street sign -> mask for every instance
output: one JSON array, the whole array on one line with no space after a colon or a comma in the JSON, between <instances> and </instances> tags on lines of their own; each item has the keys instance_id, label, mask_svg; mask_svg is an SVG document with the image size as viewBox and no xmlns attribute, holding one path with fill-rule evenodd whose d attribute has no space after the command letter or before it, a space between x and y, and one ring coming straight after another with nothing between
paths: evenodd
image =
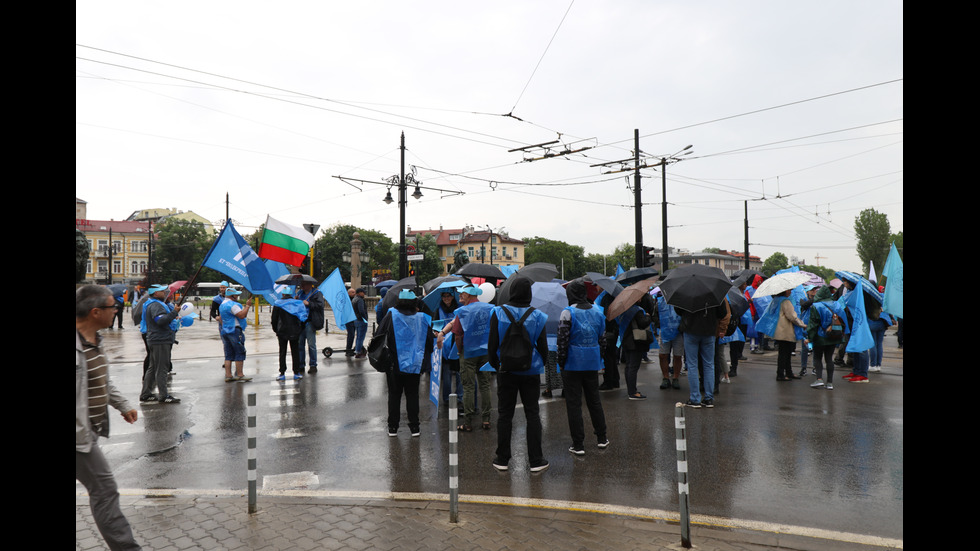
<instances>
[{"instance_id":1,"label":"street sign","mask_svg":"<svg viewBox=\"0 0 980 551\"><path fill-rule=\"evenodd\" d=\"M414 261L423 260L424 256L423 254L414 254L410 255L407 255L406 259L409 261Z\"/></svg>"}]
</instances>

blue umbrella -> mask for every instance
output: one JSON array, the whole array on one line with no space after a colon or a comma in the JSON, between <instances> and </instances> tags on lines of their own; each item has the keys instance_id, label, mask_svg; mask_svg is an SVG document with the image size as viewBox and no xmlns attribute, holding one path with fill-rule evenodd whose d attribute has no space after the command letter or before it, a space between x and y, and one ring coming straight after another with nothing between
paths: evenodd
<instances>
[{"instance_id":1,"label":"blue umbrella","mask_svg":"<svg viewBox=\"0 0 980 551\"><path fill-rule=\"evenodd\" d=\"M422 302L429 307L430 311L436 312L443 292L449 292L453 294L454 298L458 300L458 289L469 284L464 281L445 281L428 293L422 298Z\"/></svg>"},{"instance_id":2,"label":"blue umbrella","mask_svg":"<svg viewBox=\"0 0 980 551\"><path fill-rule=\"evenodd\" d=\"M849 281L857 286L860 286L864 291L875 299L879 304L883 303L884 298L882 294L873 283L858 274L847 271L838 271L834 273L838 278Z\"/></svg>"},{"instance_id":3,"label":"blue umbrella","mask_svg":"<svg viewBox=\"0 0 980 551\"><path fill-rule=\"evenodd\" d=\"M382 288L389 288L398 283L398 281L396 280L385 280L375 285L375 287L379 289Z\"/></svg>"}]
</instances>

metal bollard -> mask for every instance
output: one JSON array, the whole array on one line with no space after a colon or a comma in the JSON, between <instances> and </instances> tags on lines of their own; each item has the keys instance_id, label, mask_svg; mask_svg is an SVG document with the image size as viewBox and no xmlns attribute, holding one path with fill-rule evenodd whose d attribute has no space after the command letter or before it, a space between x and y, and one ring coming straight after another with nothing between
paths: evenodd
<instances>
[{"instance_id":1,"label":"metal bollard","mask_svg":"<svg viewBox=\"0 0 980 551\"><path fill-rule=\"evenodd\" d=\"M450 477L449 481L450 497L450 523L458 523L458 448L457 413L457 395L454 393L449 395L449 445L449 471Z\"/></svg>"},{"instance_id":2,"label":"metal bollard","mask_svg":"<svg viewBox=\"0 0 980 551\"><path fill-rule=\"evenodd\" d=\"M678 483L681 535L681 543L684 548L691 549L689 507L689 496L687 450L685 429L686 425L683 404L678 402L675 406L675 432L677 456Z\"/></svg>"},{"instance_id":3,"label":"metal bollard","mask_svg":"<svg viewBox=\"0 0 980 551\"><path fill-rule=\"evenodd\" d=\"M256 419L255 413L256 409L256 393L251 393L247 395L247 441L248 451L247 455L248 481L248 513L251 514L255 513L257 509L256 504Z\"/></svg>"}]
</instances>

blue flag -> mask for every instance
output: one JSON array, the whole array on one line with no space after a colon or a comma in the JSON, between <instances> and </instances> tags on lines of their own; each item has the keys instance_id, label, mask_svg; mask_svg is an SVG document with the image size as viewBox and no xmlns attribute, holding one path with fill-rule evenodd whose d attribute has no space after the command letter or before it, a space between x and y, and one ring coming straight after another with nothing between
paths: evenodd
<instances>
[{"instance_id":1,"label":"blue flag","mask_svg":"<svg viewBox=\"0 0 980 551\"><path fill-rule=\"evenodd\" d=\"M617 277L626 271L623 268L620 263L617 263L615 274L616 278Z\"/></svg>"},{"instance_id":2,"label":"blue flag","mask_svg":"<svg viewBox=\"0 0 980 551\"><path fill-rule=\"evenodd\" d=\"M222 230L214 244L205 257L202 266L214 269L239 283L254 295L264 295L272 291L273 283L266 266L247 243L234 228L230 220Z\"/></svg>"},{"instance_id":3,"label":"blue flag","mask_svg":"<svg viewBox=\"0 0 980 551\"><path fill-rule=\"evenodd\" d=\"M874 346L874 340L869 329L867 315L865 309L864 293L860 285L844 294L838 301L841 305L847 307L851 312L853 319L853 326L851 327L850 336L846 346L846 352L853 353L859 353L867 350Z\"/></svg>"},{"instance_id":4,"label":"blue flag","mask_svg":"<svg viewBox=\"0 0 980 551\"><path fill-rule=\"evenodd\" d=\"M334 312L335 321L338 327L344 327L348 323L356 320L356 316L344 282L340 273L339 268L335 268L335 270L320 284L318 288L322 293Z\"/></svg>"},{"instance_id":5,"label":"blue flag","mask_svg":"<svg viewBox=\"0 0 980 551\"><path fill-rule=\"evenodd\" d=\"M899 318L903 318L903 304L904 300L903 281L903 263L893 242L890 251L881 274L887 278L884 293L883 310Z\"/></svg>"},{"instance_id":6,"label":"blue flag","mask_svg":"<svg viewBox=\"0 0 980 551\"><path fill-rule=\"evenodd\" d=\"M283 276L291 274L289 270L284 263L269 259L265 259L264 262L274 286L273 291L275 299L281 299L285 290L291 295L295 295L295 285L281 284L273 283L278 279ZM273 303L274 299L268 302Z\"/></svg>"}]
</instances>

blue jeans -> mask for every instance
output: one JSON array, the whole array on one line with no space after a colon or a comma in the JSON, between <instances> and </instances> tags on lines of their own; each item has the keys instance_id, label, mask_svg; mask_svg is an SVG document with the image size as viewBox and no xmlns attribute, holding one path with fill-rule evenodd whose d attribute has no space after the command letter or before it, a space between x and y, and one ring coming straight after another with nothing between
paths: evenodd
<instances>
[{"instance_id":1,"label":"blue jeans","mask_svg":"<svg viewBox=\"0 0 980 551\"><path fill-rule=\"evenodd\" d=\"M299 337L299 355L301 370L306 368L306 353L308 348L309 354L309 368L317 368L316 332L312 325L306 324Z\"/></svg>"},{"instance_id":2,"label":"blue jeans","mask_svg":"<svg viewBox=\"0 0 980 551\"><path fill-rule=\"evenodd\" d=\"M363 345L365 338L368 324L363 322L356 322L355 325L356 336L355 353L360 354L366 353Z\"/></svg>"},{"instance_id":3,"label":"blue jeans","mask_svg":"<svg viewBox=\"0 0 980 551\"><path fill-rule=\"evenodd\" d=\"M852 373L857 376L868 377L870 355L869 351L866 350L862 352L852 354L853 358L853 368Z\"/></svg>"},{"instance_id":4,"label":"blue jeans","mask_svg":"<svg viewBox=\"0 0 980 551\"><path fill-rule=\"evenodd\" d=\"M704 374L703 379L705 400L713 400L714 388L714 348L717 338L712 335L704 336L684 333L684 341L685 361L688 371L688 379L690 390L690 401L700 403L702 399L699 388L702 379L699 375L699 356Z\"/></svg>"},{"instance_id":5,"label":"blue jeans","mask_svg":"<svg viewBox=\"0 0 980 551\"><path fill-rule=\"evenodd\" d=\"M880 367L883 353L883 340L887 325L883 320L876 320L869 322L869 328L875 345L870 350L869 365L873 367Z\"/></svg>"}]
</instances>

